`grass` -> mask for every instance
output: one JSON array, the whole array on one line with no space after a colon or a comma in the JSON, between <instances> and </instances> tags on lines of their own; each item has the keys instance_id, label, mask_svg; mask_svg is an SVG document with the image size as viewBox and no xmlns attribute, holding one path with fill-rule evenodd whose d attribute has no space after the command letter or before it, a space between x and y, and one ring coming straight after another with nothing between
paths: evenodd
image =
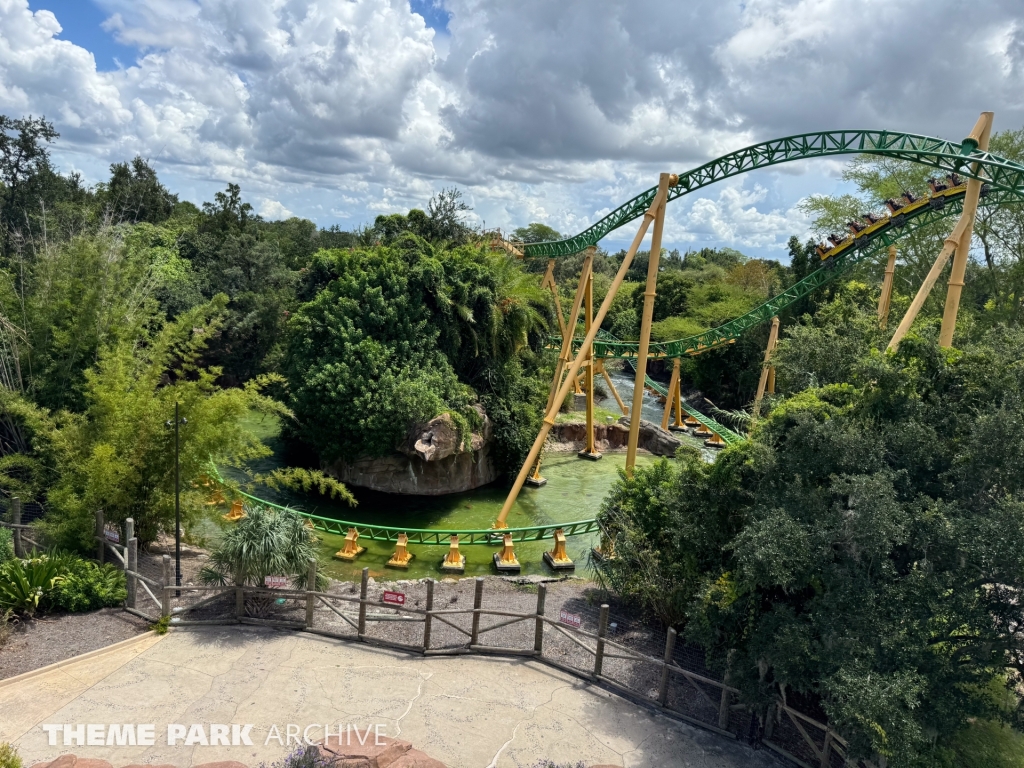
<instances>
[{"instance_id":1,"label":"grass","mask_svg":"<svg viewBox=\"0 0 1024 768\"><path fill-rule=\"evenodd\" d=\"M617 422L622 415L621 411L615 406L611 409L595 403L594 410L594 420L596 424L607 424L607 417L611 416L613 422ZM581 423L585 422L586 416L585 411L577 411L573 412L560 412L556 418L556 423Z\"/></svg>"}]
</instances>

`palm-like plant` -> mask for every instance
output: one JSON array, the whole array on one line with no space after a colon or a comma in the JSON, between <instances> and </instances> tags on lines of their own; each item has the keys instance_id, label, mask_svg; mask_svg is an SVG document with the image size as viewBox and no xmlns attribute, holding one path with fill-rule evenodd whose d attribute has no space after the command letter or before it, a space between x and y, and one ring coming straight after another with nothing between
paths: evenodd
<instances>
[{"instance_id":1,"label":"palm-like plant","mask_svg":"<svg viewBox=\"0 0 1024 768\"><path fill-rule=\"evenodd\" d=\"M310 561L318 559L316 544L318 540L302 516L289 509L274 510L261 506L250 506L245 508L246 515L229 530L211 555L210 564L201 571L199 577L202 584L225 585L231 584L262 587L267 576L289 576L295 588L304 589ZM246 600L246 610L249 615L264 616L273 602L273 597L259 597ZM318 568L317 589L326 588L328 581Z\"/></svg>"},{"instance_id":2,"label":"palm-like plant","mask_svg":"<svg viewBox=\"0 0 1024 768\"><path fill-rule=\"evenodd\" d=\"M518 263L502 254L490 256L490 268L495 281L494 294L495 306L491 318L490 333L493 353L497 356L513 356L527 344L529 332L547 329L547 320L542 310L548 306L548 294L538 286L536 275L525 272Z\"/></svg>"}]
</instances>

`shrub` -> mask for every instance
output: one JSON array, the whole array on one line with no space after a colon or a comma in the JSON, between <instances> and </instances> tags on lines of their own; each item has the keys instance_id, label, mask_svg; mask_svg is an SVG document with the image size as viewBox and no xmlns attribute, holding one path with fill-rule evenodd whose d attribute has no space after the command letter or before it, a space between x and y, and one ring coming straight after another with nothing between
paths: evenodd
<instances>
[{"instance_id":1,"label":"shrub","mask_svg":"<svg viewBox=\"0 0 1024 768\"><path fill-rule=\"evenodd\" d=\"M44 596L54 588L63 578L61 574L59 561L46 555L38 555L25 560L13 559L0 566L0 610L9 610L27 615L34 614Z\"/></svg>"},{"instance_id":2,"label":"shrub","mask_svg":"<svg viewBox=\"0 0 1024 768\"><path fill-rule=\"evenodd\" d=\"M0 768L22 768L23 763L14 746L8 743L4 742L0 744Z\"/></svg>"},{"instance_id":3,"label":"shrub","mask_svg":"<svg viewBox=\"0 0 1024 768\"><path fill-rule=\"evenodd\" d=\"M317 559L316 536L299 514L287 509L273 510L260 506L252 506L245 509L246 514L225 536L211 555L210 564L201 571L200 580L205 584L262 586L267 575L291 576L295 588L304 588L310 560ZM248 615L263 616L273 602L273 597L260 597L246 600L246 608ZM326 588L328 579L318 571L317 587Z\"/></svg>"},{"instance_id":4,"label":"shrub","mask_svg":"<svg viewBox=\"0 0 1024 768\"><path fill-rule=\"evenodd\" d=\"M0 648L2 648L9 639L13 631L13 625L17 620L14 616L12 611L7 610L0 613Z\"/></svg>"},{"instance_id":5,"label":"shrub","mask_svg":"<svg viewBox=\"0 0 1024 768\"><path fill-rule=\"evenodd\" d=\"M4 527L0 527L0 565L10 560L14 559L13 534L11 529Z\"/></svg>"},{"instance_id":6,"label":"shrub","mask_svg":"<svg viewBox=\"0 0 1024 768\"><path fill-rule=\"evenodd\" d=\"M124 573L109 563L101 565L83 559L76 555L67 554L55 556L62 578L44 598L45 608L56 609L72 612L85 612L122 603L126 596L126 587Z\"/></svg>"},{"instance_id":7,"label":"shrub","mask_svg":"<svg viewBox=\"0 0 1024 768\"><path fill-rule=\"evenodd\" d=\"M299 747L287 755L283 760L272 763L269 767L264 763L260 763L259 768L332 768L334 760L323 755L317 746L310 745L303 747Z\"/></svg>"}]
</instances>

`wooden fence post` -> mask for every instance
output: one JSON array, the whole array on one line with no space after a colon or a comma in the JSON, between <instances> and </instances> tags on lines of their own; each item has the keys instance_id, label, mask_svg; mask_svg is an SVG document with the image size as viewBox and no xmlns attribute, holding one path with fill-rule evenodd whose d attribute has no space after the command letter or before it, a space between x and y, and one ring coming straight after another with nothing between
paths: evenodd
<instances>
[{"instance_id":1,"label":"wooden fence post","mask_svg":"<svg viewBox=\"0 0 1024 768\"><path fill-rule=\"evenodd\" d=\"M127 605L132 608L137 608L137 594L138 584L137 575L138 571L137 556L137 539L133 536L127 543L125 560L127 596Z\"/></svg>"},{"instance_id":2,"label":"wooden fence post","mask_svg":"<svg viewBox=\"0 0 1024 768\"><path fill-rule=\"evenodd\" d=\"M365 634L366 626L366 603L368 591L369 568L367 567L362 569L358 623L357 633L360 638Z\"/></svg>"},{"instance_id":3,"label":"wooden fence post","mask_svg":"<svg viewBox=\"0 0 1024 768\"><path fill-rule=\"evenodd\" d=\"M14 496L11 500L11 520L13 527L12 534L15 556L19 558L24 558L24 549L22 539L22 535L20 526L22 523L22 518L21 499Z\"/></svg>"},{"instance_id":4,"label":"wooden fence post","mask_svg":"<svg viewBox=\"0 0 1024 768\"><path fill-rule=\"evenodd\" d=\"M669 628L667 635L663 661L665 666L663 666L659 693L659 704L663 707L667 707L668 690L670 675L669 667L673 659L674 649L677 637L677 631L673 628Z\"/></svg>"},{"instance_id":5,"label":"wooden fence post","mask_svg":"<svg viewBox=\"0 0 1024 768\"><path fill-rule=\"evenodd\" d=\"M427 593L426 598L424 625L423 645L424 653L429 649L431 637L433 600L435 580L428 578L426 582Z\"/></svg>"},{"instance_id":6,"label":"wooden fence post","mask_svg":"<svg viewBox=\"0 0 1024 768\"><path fill-rule=\"evenodd\" d=\"M171 598L170 589L173 582L172 574L171 559L169 555L166 554L162 556L162 574L161 615L168 618L171 614Z\"/></svg>"},{"instance_id":7,"label":"wooden fence post","mask_svg":"<svg viewBox=\"0 0 1024 768\"><path fill-rule=\"evenodd\" d=\"M609 608L609 604L601 604L600 611L598 636L595 654L595 661L594 676L597 677L602 674L605 640L608 624Z\"/></svg>"},{"instance_id":8,"label":"wooden fence post","mask_svg":"<svg viewBox=\"0 0 1024 768\"><path fill-rule=\"evenodd\" d=\"M474 609L472 623L472 630L470 642L470 646L478 644L478 640L480 619L480 610L482 603L482 599L484 579L478 576L475 581Z\"/></svg>"},{"instance_id":9,"label":"wooden fence post","mask_svg":"<svg viewBox=\"0 0 1024 768\"><path fill-rule=\"evenodd\" d=\"M830 755L832 743L832 733L830 728L826 727L826 732L820 760L820 768L830 768L831 762Z\"/></svg>"},{"instance_id":10,"label":"wooden fence post","mask_svg":"<svg viewBox=\"0 0 1024 768\"><path fill-rule=\"evenodd\" d=\"M537 617L535 625L534 651L539 655L542 655L543 635L544 624L543 618L545 610L546 594L546 585L542 583L538 585L538 596L536 613Z\"/></svg>"},{"instance_id":11,"label":"wooden fence post","mask_svg":"<svg viewBox=\"0 0 1024 768\"><path fill-rule=\"evenodd\" d=\"M95 511L95 523L96 549L96 559L101 565L105 560L105 527L104 512L101 508Z\"/></svg>"},{"instance_id":12,"label":"wooden fence post","mask_svg":"<svg viewBox=\"0 0 1024 768\"><path fill-rule=\"evenodd\" d=\"M122 555L125 557L124 564L125 570L127 570L127 553L128 541L135 537L134 522L133 518L128 517L125 522L125 531Z\"/></svg>"},{"instance_id":13,"label":"wooden fence post","mask_svg":"<svg viewBox=\"0 0 1024 768\"><path fill-rule=\"evenodd\" d=\"M718 727L723 730L728 730L729 718L730 713L729 706L731 695L727 688L723 687L720 700Z\"/></svg>"},{"instance_id":14,"label":"wooden fence post","mask_svg":"<svg viewBox=\"0 0 1024 768\"><path fill-rule=\"evenodd\" d=\"M307 629L312 628L314 619L315 598L317 574L317 560L311 557L308 570L306 588L307 592L306 599L306 608L305 625Z\"/></svg>"}]
</instances>

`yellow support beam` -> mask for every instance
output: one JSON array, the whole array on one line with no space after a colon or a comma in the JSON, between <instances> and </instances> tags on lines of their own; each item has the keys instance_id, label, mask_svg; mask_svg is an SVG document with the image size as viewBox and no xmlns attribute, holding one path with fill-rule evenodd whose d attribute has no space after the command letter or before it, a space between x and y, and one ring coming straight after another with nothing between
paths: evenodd
<instances>
[{"instance_id":1,"label":"yellow support beam","mask_svg":"<svg viewBox=\"0 0 1024 768\"><path fill-rule=\"evenodd\" d=\"M671 413L674 406L676 409L676 423L679 424L679 408L677 404L677 392L679 388L680 368L680 358L675 358L673 362L673 368L665 404L661 427L664 430L668 430Z\"/></svg>"},{"instance_id":2,"label":"yellow support beam","mask_svg":"<svg viewBox=\"0 0 1024 768\"><path fill-rule=\"evenodd\" d=\"M909 331L951 255L959 248L966 234L966 244L969 248L970 237L973 231L973 224L980 193L981 183L974 180L968 180L961 216L950 235L946 239L944 245L887 347L887 351L894 351ZM971 135L979 141L984 138L987 146L987 132L991 127L992 112L983 112ZM956 292L957 308L959 300L959 287ZM951 339L952 329L947 330ZM946 328L946 316L942 328ZM955 312L953 312L953 322L955 323Z\"/></svg>"},{"instance_id":3,"label":"yellow support beam","mask_svg":"<svg viewBox=\"0 0 1024 768\"><path fill-rule=\"evenodd\" d=\"M594 400L594 363L593 352L591 348L588 352L584 370L584 385L586 397L586 412L585 416L587 437L584 450L578 453L578 457L592 460L599 460L603 455L597 451L595 445ZM593 274L592 269L587 282L584 314L585 332L589 334L593 324Z\"/></svg>"},{"instance_id":4,"label":"yellow support beam","mask_svg":"<svg viewBox=\"0 0 1024 768\"><path fill-rule=\"evenodd\" d=\"M878 311L879 328L884 330L887 325L891 302L891 296L893 288L895 265L897 250L895 244L889 247L887 266L886 266L879 300Z\"/></svg>"},{"instance_id":5,"label":"yellow support beam","mask_svg":"<svg viewBox=\"0 0 1024 768\"><path fill-rule=\"evenodd\" d=\"M634 469L638 443L648 354L658 271L666 205L666 195L661 195L655 214L643 306L634 385L625 471L631 477ZM659 196L662 189L666 190L675 183L670 180L670 174L662 173L659 182Z\"/></svg>"},{"instance_id":6,"label":"yellow support beam","mask_svg":"<svg viewBox=\"0 0 1024 768\"><path fill-rule=\"evenodd\" d=\"M678 177L663 175L662 181L649 209L645 212L640 227L613 280L591 327L568 371L566 378L553 399L534 443L508 494L494 526L499 529L507 527L506 519L555 422L560 403L568 393L573 379L582 367L584 361L619 289L657 211L664 205L669 184L678 184Z\"/></svg>"},{"instance_id":7,"label":"yellow support beam","mask_svg":"<svg viewBox=\"0 0 1024 768\"><path fill-rule=\"evenodd\" d=\"M628 415L628 409L618 393L614 384L605 368L603 359L596 359L597 370L602 374L607 384L623 415Z\"/></svg>"},{"instance_id":8,"label":"yellow support beam","mask_svg":"<svg viewBox=\"0 0 1024 768\"><path fill-rule=\"evenodd\" d=\"M758 415L761 401L767 387L771 371L770 360L778 341L779 327L779 319L776 315L772 320L772 324L764 358L763 365L755 397L753 409L753 417L756 419ZM774 391L774 379L772 382L772 388Z\"/></svg>"},{"instance_id":9,"label":"yellow support beam","mask_svg":"<svg viewBox=\"0 0 1024 768\"><path fill-rule=\"evenodd\" d=\"M962 234L953 259L939 339L940 347L948 348L952 346L954 332L973 232L974 221L982 182L976 179L968 179L965 197L964 210L971 202L971 216L969 225ZM979 149L984 151L988 150L994 112L984 112L969 137L976 142ZM973 171L979 171L976 164Z\"/></svg>"}]
</instances>

